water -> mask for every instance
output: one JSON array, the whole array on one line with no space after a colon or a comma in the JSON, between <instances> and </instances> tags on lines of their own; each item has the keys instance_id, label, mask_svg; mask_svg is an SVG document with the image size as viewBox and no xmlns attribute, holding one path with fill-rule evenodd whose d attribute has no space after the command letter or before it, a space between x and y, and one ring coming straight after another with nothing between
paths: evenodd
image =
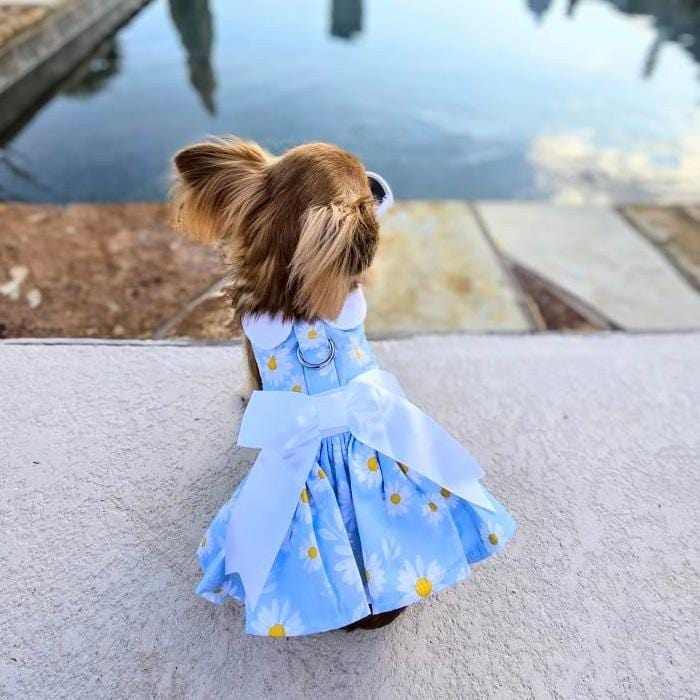
<instances>
[{"instance_id":1,"label":"water","mask_svg":"<svg viewBox=\"0 0 700 700\"><path fill-rule=\"evenodd\" d=\"M275 152L304 141L328 140L355 151L369 168L386 175L401 198L524 198L576 202L700 200L700 2L696 0L458 0L314 0L247 3L229 0L155 0L112 38L11 138L0 152L0 198L36 201L107 201L163 199L168 187L168 159L178 147L208 134L233 133L257 140Z\"/></svg>"}]
</instances>

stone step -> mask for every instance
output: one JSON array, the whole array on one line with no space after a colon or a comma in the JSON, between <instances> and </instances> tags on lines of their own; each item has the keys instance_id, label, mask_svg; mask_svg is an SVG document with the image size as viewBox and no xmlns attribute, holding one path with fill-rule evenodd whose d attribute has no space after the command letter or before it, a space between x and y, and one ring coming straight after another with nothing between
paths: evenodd
<instances>
[{"instance_id":1,"label":"stone step","mask_svg":"<svg viewBox=\"0 0 700 700\"><path fill-rule=\"evenodd\" d=\"M382 222L382 242L366 293L369 299L368 332L375 337L434 332L557 330L586 331L618 327L632 330L700 327L700 297L675 266L692 282L698 262L694 241L700 240L700 222L693 209L633 208L624 211L656 243L652 244L613 210L557 207L539 204L470 204L453 201L408 201L398 203ZM166 204L92 204L63 206L0 204L0 337L77 337L226 339L232 337L232 312L220 289L225 271L215 250L186 242L169 227Z\"/></svg>"},{"instance_id":2,"label":"stone step","mask_svg":"<svg viewBox=\"0 0 700 700\"><path fill-rule=\"evenodd\" d=\"M509 278L501 262L482 232L468 204L455 201L408 201L398 203L382 218L382 235L379 252L366 290L369 306L367 329L374 336L426 332L471 331L525 331L532 327L524 312L517 288Z\"/></svg>"},{"instance_id":3,"label":"stone step","mask_svg":"<svg viewBox=\"0 0 700 700\"><path fill-rule=\"evenodd\" d=\"M609 320L613 325L626 330L667 330L700 328L700 297L666 258L615 211L607 208L575 208L544 204L516 203L478 203L477 208L490 235L503 255L524 268L553 283L590 308L591 312Z\"/></svg>"}]
</instances>

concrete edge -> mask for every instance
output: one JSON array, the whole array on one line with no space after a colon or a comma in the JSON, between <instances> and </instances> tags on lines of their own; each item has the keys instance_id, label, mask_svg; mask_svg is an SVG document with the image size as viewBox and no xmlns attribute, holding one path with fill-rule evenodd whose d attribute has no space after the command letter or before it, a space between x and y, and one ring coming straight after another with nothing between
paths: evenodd
<instances>
[{"instance_id":1,"label":"concrete edge","mask_svg":"<svg viewBox=\"0 0 700 700\"><path fill-rule=\"evenodd\" d=\"M107 37L151 0L71 0L63 5L53 7L47 15L12 39L0 51L0 134L7 132L62 80L74 70L77 65Z\"/></svg>"},{"instance_id":2,"label":"concrete edge","mask_svg":"<svg viewBox=\"0 0 700 700\"><path fill-rule=\"evenodd\" d=\"M626 331L606 330L586 332L549 331L545 332L493 331L470 331L417 333L401 335L379 336L369 336L369 341L397 341L428 337L438 337L453 338L516 337L531 338L536 336L561 339L566 341L585 338L599 342L606 341L623 336L632 339L650 339L658 336L663 337L676 335L700 337L700 329L679 329L677 330L664 330ZM0 340L0 348L15 346L73 346L77 347L92 346L113 346L150 348L167 347L185 348L234 347L241 345L241 339L232 339L223 341L211 340L174 339L167 340L79 338L14 338Z\"/></svg>"}]
</instances>

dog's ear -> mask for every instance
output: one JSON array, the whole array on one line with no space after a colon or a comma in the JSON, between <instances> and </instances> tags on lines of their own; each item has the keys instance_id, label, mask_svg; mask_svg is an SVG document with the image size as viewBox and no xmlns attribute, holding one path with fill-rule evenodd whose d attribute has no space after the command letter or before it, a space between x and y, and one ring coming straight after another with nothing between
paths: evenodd
<instances>
[{"instance_id":1,"label":"dog's ear","mask_svg":"<svg viewBox=\"0 0 700 700\"><path fill-rule=\"evenodd\" d=\"M196 241L207 243L222 240L234 234L239 223L251 209L257 206L262 196L265 166L272 161L272 156L255 143L230 138L195 144L180 151L175 155L173 161L176 171L176 180L172 193L176 226Z\"/></svg>"},{"instance_id":2,"label":"dog's ear","mask_svg":"<svg viewBox=\"0 0 700 700\"><path fill-rule=\"evenodd\" d=\"M334 204L310 208L303 217L300 237L291 262L289 283L294 296L296 311L306 318L333 317L338 313L346 296L354 283L371 265L378 243L378 226L375 216L375 204L371 197L361 197L349 204Z\"/></svg>"}]
</instances>

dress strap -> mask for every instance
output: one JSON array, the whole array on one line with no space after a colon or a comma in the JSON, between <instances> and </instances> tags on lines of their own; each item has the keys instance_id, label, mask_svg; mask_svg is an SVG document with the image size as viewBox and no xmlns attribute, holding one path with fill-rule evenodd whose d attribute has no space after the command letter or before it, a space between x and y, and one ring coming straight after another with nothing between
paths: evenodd
<instances>
[{"instance_id":1,"label":"dress strap","mask_svg":"<svg viewBox=\"0 0 700 700\"><path fill-rule=\"evenodd\" d=\"M297 352L297 359L303 370L308 391L313 394L340 386L334 360L336 349L332 339L327 336L323 321L318 321L311 323L304 321L296 321L293 326L298 345Z\"/></svg>"}]
</instances>

